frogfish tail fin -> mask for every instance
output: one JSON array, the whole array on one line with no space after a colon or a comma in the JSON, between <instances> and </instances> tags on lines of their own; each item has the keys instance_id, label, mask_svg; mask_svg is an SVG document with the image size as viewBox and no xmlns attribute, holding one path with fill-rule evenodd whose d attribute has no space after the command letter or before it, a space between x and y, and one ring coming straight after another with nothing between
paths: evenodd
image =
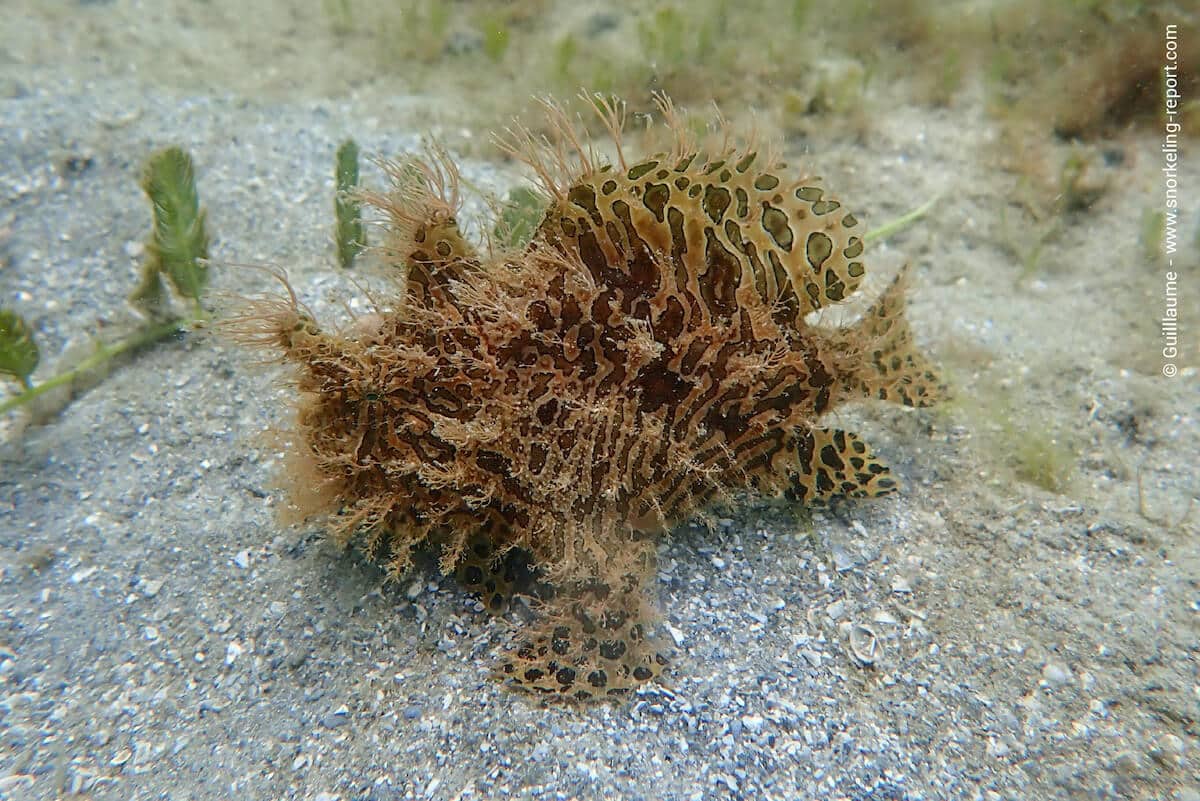
<instances>
[{"instance_id":1,"label":"frogfish tail fin","mask_svg":"<svg viewBox=\"0 0 1200 801\"><path fill-rule=\"evenodd\" d=\"M929 407L946 395L945 387L932 363L915 345L911 329L905 315L905 298L909 271L907 265L857 323L846 331L844 341L855 353L855 358L850 360L854 367L846 371L843 388L845 399L875 399L895 402L914 407Z\"/></svg>"}]
</instances>

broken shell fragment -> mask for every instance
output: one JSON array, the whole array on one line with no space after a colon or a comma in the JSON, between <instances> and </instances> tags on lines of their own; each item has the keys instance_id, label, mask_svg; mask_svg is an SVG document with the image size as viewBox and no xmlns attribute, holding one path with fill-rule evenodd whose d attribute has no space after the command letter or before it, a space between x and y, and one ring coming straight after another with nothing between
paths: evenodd
<instances>
[{"instance_id":1,"label":"broken shell fragment","mask_svg":"<svg viewBox=\"0 0 1200 801\"><path fill-rule=\"evenodd\" d=\"M850 651L858 661L864 665L873 665L876 659L878 647L876 634L870 627L860 624L856 624L850 629L849 643Z\"/></svg>"}]
</instances>

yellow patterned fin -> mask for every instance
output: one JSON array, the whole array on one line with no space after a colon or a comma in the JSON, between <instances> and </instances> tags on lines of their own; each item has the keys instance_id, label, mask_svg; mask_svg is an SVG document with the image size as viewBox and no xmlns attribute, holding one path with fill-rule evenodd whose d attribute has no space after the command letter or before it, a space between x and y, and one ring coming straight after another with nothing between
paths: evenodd
<instances>
[{"instance_id":1,"label":"yellow patterned fin","mask_svg":"<svg viewBox=\"0 0 1200 801\"><path fill-rule=\"evenodd\" d=\"M497 674L516 688L557 699L589 702L620 698L661 674L669 661L659 643L648 634L647 623L651 616L648 604L636 592L626 595L611 595L602 601L585 603L571 598L553 606L545 617L531 630L521 635L505 653L497 667Z\"/></svg>"},{"instance_id":2,"label":"yellow patterned fin","mask_svg":"<svg viewBox=\"0 0 1200 801\"><path fill-rule=\"evenodd\" d=\"M826 501L834 497L871 498L890 494L898 489L898 483L891 473L890 468L879 459L865 442L852 433L836 429L812 429L797 434L773 461L773 469L783 480L773 482L788 499L805 503Z\"/></svg>"},{"instance_id":3,"label":"yellow patterned fin","mask_svg":"<svg viewBox=\"0 0 1200 801\"><path fill-rule=\"evenodd\" d=\"M469 538L455 569L456 578L466 591L477 594L485 609L496 615L507 609L514 594L530 582L529 570L523 562L523 554L511 550L506 553L500 553L486 534L479 532Z\"/></svg>"},{"instance_id":4,"label":"yellow patterned fin","mask_svg":"<svg viewBox=\"0 0 1200 801\"><path fill-rule=\"evenodd\" d=\"M906 267L856 325L845 331L840 338L853 345L855 368L844 374L843 390L847 396L891 401L914 407L931 406L944 396L945 388L931 362L916 347L909 324L905 316L905 297L908 271Z\"/></svg>"}]
</instances>

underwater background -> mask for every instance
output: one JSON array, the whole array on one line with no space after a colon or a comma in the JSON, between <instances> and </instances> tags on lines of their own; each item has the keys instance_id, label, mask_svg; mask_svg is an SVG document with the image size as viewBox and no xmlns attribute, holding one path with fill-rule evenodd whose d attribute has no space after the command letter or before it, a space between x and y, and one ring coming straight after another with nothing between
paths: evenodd
<instances>
[{"instance_id":1,"label":"underwater background","mask_svg":"<svg viewBox=\"0 0 1200 801\"><path fill-rule=\"evenodd\" d=\"M1197 479L1200 316L1200 14L1191 3L1119 0L821 2L435 2L42 2L7 0L0 36L0 797L404 799L580 798L681 799L1200 798L1200 517ZM463 173L462 225L478 239L530 174L490 138L518 118L540 134L538 97L553 96L587 114L580 87L627 102L626 150L650 154L665 144L653 93L669 94L700 136L718 115L826 185L869 229L867 296L910 265L909 317L917 340L950 385L947 402L921 410L866 404L837 413L837 426L864 434L904 485L887 499L815 509L750 496L678 528L658 547L657 588L672 667L625 702L590 706L544 705L487 675L508 626L429 562L391 583L372 560L324 540L322 524L281 521L279 433L295 416L285 371L211 330L245 296L278 292L277 267L319 319L347 321L395 289L369 213L360 254L338 247L336 150L353 139L363 187L382 190L386 179L371 157L402 158L430 139L445 144Z\"/></svg>"}]
</instances>

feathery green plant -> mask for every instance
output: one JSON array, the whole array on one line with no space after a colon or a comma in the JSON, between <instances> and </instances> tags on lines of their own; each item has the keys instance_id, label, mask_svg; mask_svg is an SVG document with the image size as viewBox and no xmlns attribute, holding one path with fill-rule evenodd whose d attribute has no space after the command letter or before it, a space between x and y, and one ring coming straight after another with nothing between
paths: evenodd
<instances>
[{"instance_id":1,"label":"feathery green plant","mask_svg":"<svg viewBox=\"0 0 1200 801\"><path fill-rule=\"evenodd\" d=\"M483 49L487 56L494 62L500 62L508 49L511 37L510 29L508 21L503 15L497 14L486 17L482 21Z\"/></svg>"},{"instance_id":2,"label":"feathery green plant","mask_svg":"<svg viewBox=\"0 0 1200 801\"><path fill-rule=\"evenodd\" d=\"M894 234L908 227L918 221L927 214L940 199L940 195L936 195L919 207L877 228L867 232L863 238L868 242L887 239Z\"/></svg>"},{"instance_id":3,"label":"feathery green plant","mask_svg":"<svg viewBox=\"0 0 1200 801\"><path fill-rule=\"evenodd\" d=\"M160 319L167 315L162 277L166 277L179 295L190 300L196 312L200 311L199 300L208 278L207 266L201 262L207 258L208 238L205 226L205 211L200 208L192 161L189 155L176 146L154 153L144 167L141 185L153 207L153 226L151 238L147 243L147 258L143 265L142 280L129 299L135 306L152 317Z\"/></svg>"},{"instance_id":4,"label":"feathery green plant","mask_svg":"<svg viewBox=\"0 0 1200 801\"><path fill-rule=\"evenodd\" d=\"M333 33L338 36L345 36L352 32L354 23L354 16L350 4L350 0L323 0L323 8L328 19Z\"/></svg>"},{"instance_id":5,"label":"feathery green plant","mask_svg":"<svg viewBox=\"0 0 1200 801\"><path fill-rule=\"evenodd\" d=\"M1165 234L1166 214L1163 209L1148 209L1142 214L1140 237L1140 243L1146 260L1153 263L1162 258Z\"/></svg>"},{"instance_id":6,"label":"feathery green plant","mask_svg":"<svg viewBox=\"0 0 1200 801\"><path fill-rule=\"evenodd\" d=\"M33 339L31 330L24 319L11 310L0 309L0 374L17 379L27 391L32 387L30 377L37 366L40 356L38 347Z\"/></svg>"},{"instance_id":7,"label":"feathery green plant","mask_svg":"<svg viewBox=\"0 0 1200 801\"><path fill-rule=\"evenodd\" d=\"M545 203L535 192L525 187L519 187L510 191L493 231L496 241L503 246L519 248L528 243L545 213Z\"/></svg>"},{"instance_id":8,"label":"feathery green plant","mask_svg":"<svg viewBox=\"0 0 1200 801\"><path fill-rule=\"evenodd\" d=\"M191 158L180 148L172 147L153 154L143 169L141 185L153 207L153 227L139 285L129 297L131 304L149 319L125 337L114 342L97 341L94 352L78 364L34 385L31 376L38 363L39 353L28 326L22 318L9 310L0 310L0 374L16 378L24 390L0 403L0 414L13 410L60 386L67 386L119 356L171 337L204 320L206 316L199 302L208 278L207 266L202 261L207 258L208 236L205 227L205 215L199 204ZM167 283L192 306L190 314L182 315L172 309Z\"/></svg>"},{"instance_id":9,"label":"feathery green plant","mask_svg":"<svg viewBox=\"0 0 1200 801\"><path fill-rule=\"evenodd\" d=\"M335 235L339 262L343 268L350 268L355 258L366 245L366 237L360 214L360 202L352 195L359 185L359 148L353 140L346 140L337 148L335 171L336 186L335 205L336 224Z\"/></svg>"},{"instance_id":10,"label":"feathery green plant","mask_svg":"<svg viewBox=\"0 0 1200 801\"><path fill-rule=\"evenodd\" d=\"M576 71L575 64L578 53L578 44L574 36L567 34L560 38L554 48L553 59L553 74L562 82L566 84L573 84L576 79Z\"/></svg>"}]
</instances>

